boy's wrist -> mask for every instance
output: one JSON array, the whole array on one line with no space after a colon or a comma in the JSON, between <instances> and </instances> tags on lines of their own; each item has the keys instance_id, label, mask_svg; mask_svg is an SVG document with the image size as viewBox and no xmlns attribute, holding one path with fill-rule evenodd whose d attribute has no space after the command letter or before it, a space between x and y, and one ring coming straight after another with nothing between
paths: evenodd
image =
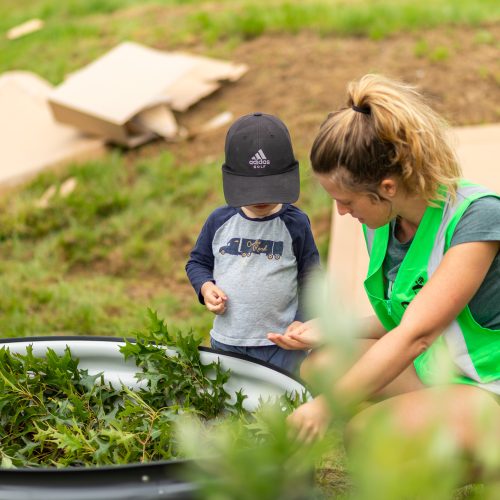
<instances>
[{"instance_id":1,"label":"boy's wrist","mask_svg":"<svg viewBox=\"0 0 500 500\"><path fill-rule=\"evenodd\" d=\"M203 283L200 288L200 293L203 295L201 296L205 296L206 290L215 284L211 281L207 281Z\"/></svg>"}]
</instances>

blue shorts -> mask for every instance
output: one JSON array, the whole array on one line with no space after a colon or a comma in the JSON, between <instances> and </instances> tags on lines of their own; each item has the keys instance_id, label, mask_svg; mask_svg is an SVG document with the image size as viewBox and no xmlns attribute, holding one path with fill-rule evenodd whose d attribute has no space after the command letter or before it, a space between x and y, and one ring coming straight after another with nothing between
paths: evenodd
<instances>
[{"instance_id":1,"label":"blue shorts","mask_svg":"<svg viewBox=\"0 0 500 500\"><path fill-rule=\"evenodd\" d=\"M210 340L212 348L220 351L224 351L238 354L242 354L270 364L288 372L294 375L298 375L299 371L300 365L307 355L307 351L297 350L286 350L276 345L260 346L235 346L222 343L217 341L211 337Z\"/></svg>"}]
</instances>

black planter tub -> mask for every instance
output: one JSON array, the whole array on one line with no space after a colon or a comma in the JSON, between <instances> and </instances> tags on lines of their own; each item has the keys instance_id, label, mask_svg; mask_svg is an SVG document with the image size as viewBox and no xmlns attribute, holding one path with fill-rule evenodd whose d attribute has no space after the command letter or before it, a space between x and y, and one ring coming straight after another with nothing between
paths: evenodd
<instances>
[{"instance_id":1,"label":"black planter tub","mask_svg":"<svg viewBox=\"0 0 500 500\"><path fill-rule=\"evenodd\" d=\"M196 497L196 486L183 478L187 462L179 460L111 466L91 467L0 469L0 500L104 500L127 499L192 499ZM27 345L32 345L34 356L44 357L47 347L62 355L67 345L74 357L79 359L79 367L88 370L90 375L102 372L105 380L117 385L122 383L131 388L137 387L138 383L134 376L138 370L133 360L125 360L119 349L123 344L119 339L107 337L28 337L16 339L0 339L0 347L5 346L13 353L25 353ZM209 348L200 347L201 360L206 364L219 359L223 368L231 370L231 376L224 388L233 396L240 388L247 396L243 406L252 412L257 406L260 398L266 399L293 392L301 393L306 390L301 381L288 374L265 363L251 359L245 356L218 352Z\"/></svg>"}]
</instances>

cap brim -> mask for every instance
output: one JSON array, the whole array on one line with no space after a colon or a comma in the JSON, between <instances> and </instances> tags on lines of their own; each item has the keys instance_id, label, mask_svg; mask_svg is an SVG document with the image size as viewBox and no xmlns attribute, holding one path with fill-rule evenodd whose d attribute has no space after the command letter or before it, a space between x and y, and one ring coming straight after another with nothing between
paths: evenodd
<instances>
[{"instance_id":1,"label":"cap brim","mask_svg":"<svg viewBox=\"0 0 500 500\"><path fill-rule=\"evenodd\" d=\"M274 175L251 177L236 175L224 170L222 171L224 196L229 206L238 207L258 204L277 203L293 203L298 200L300 191L300 183L299 168L298 163L293 169L287 172Z\"/></svg>"}]
</instances>

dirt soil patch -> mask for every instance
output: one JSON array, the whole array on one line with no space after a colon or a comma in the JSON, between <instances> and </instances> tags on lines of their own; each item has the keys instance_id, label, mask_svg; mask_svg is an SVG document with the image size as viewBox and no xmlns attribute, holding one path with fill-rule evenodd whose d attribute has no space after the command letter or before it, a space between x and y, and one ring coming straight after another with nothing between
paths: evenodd
<instances>
[{"instance_id":1,"label":"dirt soil patch","mask_svg":"<svg viewBox=\"0 0 500 500\"><path fill-rule=\"evenodd\" d=\"M345 84L369 72L376 72L417 85L428 98L431 105L453 125L465 125L496 122L500 120L500 22L479 28L454 27L392 36L380 41L357 37L323 37L306 32L295 35L266 35L242 44L233 51L233 61L249 64L249 72L237 83L225 85L217 92L177 118L190 130L223 111L230 110L236 117L257 110L279 115L290 128L295 147L299 155L306 155L318 128L328 112L345 104ZM174 144L154 143L143 147L140 154L154 154L160 148L170 149L179 163L201 162L221 157L223 153L225 127L185 142Z\"/></svg>"}]
</instances>

